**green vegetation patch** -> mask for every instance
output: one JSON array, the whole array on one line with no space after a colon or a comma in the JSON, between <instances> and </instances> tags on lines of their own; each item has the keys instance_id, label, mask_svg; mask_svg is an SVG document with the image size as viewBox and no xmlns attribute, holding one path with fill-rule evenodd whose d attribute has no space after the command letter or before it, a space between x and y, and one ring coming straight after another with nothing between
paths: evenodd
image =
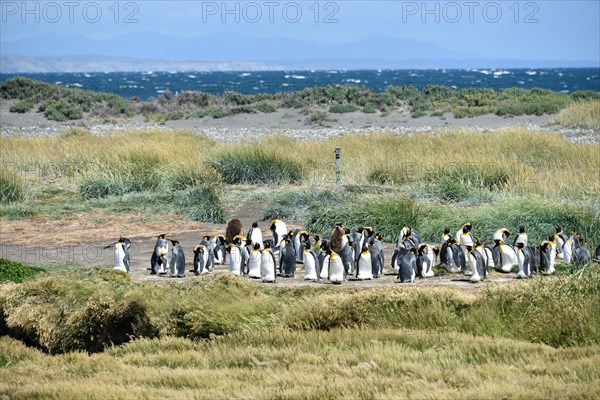
<instances>
[{"instance_id":1,"label":"green vegetation patch","mask_svg":"<svg viewBox=\"0 0 600 400\"><path fill-rule=\"evenodd\" d=\"M0 283L4 283L11 282L19 283L31 278L34 277L41 272L46 271L42 268L41 268L24 264L21 263L0 258Z\"/></svg>"}]
</instances>

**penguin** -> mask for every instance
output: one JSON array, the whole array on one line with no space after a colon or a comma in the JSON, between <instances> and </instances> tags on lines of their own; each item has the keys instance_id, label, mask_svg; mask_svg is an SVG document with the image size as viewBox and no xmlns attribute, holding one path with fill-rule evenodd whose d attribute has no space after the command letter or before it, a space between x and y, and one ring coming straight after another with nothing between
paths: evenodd
<instances>
[{"instance_id":1,"label":"penguin","mask_svg":"<svg viewBox=\"0 0 600 400\"><path fill-rule=\"evenodd\" d=\"M495 260L499 260L499 254L493 243L486 243L484 246L484 250L487 260L487 264L486 268L488 272L492 269L495 269L497 261Z\"/></svg>"},{"instance_id":2,"label":"penguin","mask_svg":"<svg viewBox=\"0 0 600 400\"><path fill-rule=\"evenodd\" d=\"M557 249L557 258L562 259L563 259L563 250L564 244L568 239L569 238L567 234L562 230L561 226L557 225L555 225L555 229L556 233L554 235L554 242L556 243Z\"/></svg>"},{"instance_id":3,"label":"penguin","mask_svg":"<svg viewBox=\"0 0 600 400\"><path fill-rule=\"evenodd\" d=\"M114 255L115 265L113 269L119 271L127 273L129 272L130 262L130 258L129 249L131 246L131 241L127 238L120 237L117 242L114 243L105 247L107 249L114 246Z\"/></svg>"},{"instance_id":4,"label":"penguin","mask_svg":"<svg viewBox=\"0 0 600 400\"><path fill-rule=\"evenodd\" d=\"M166 274L167 267L169 269L168 254L168 243L165 238L167 234L160 234L157 239L154 250L151 257L151 270L150 274Z\"/></svg>"},{"instance_id":5,"label":"penguin","mask_svg":"<svg viewBox=\"0 0 600 400\"><path fill-rule=\"evenodd\" d=\"M273 247L274 245L273 251L276 251L280 245L284 235L288 232L286 224L282 221L278 219L275 219L270 228L271 233L272 231L273 243Z\"/></svg>"},{"instance_id":6,"label":"penguin","mask_svg":"<svg viewBox=\"0 0 600 400\"><path fill-rule=\"evenodd\" d=\"M325 280L328 279L329 273L329 267L330 249L328 241L323 240L322 242L321 249L320 253L318 257L318 275L321 280Z\"/></svg>"},{"instance_id":7,"label":"penguin","mask_svg":"<svg viewBox=\"0 0 600 400\"><path fill-rule=\"evenodd\" d=\"M184 252L180 245L179 241L175 240L170 240L172 244L171 258L170 277L176 277L180 278L185 277L186 272L185 267L185 257Z\"/></svg>"},{"instance_id":8,"label":"penguin","mask_svg":"<svg viewBox=\"0 0 600 400\"><path fill-rule=\"evenodd\" d=\"M396 243L396 247L401 247L402 242L407 238L410 236L410 228L407 226L405 224L401 230Z\"/></svg>"},{"instance_id":9,"label":"penguin","mask_svg":"<svg viewBox=\"0 0 600 400\"><path fill-rule=\"evenodd\" d=\"M516 250L517 258L519 269L517 274L517 278L522 278L520 279L528 278L532 278L531 271L532 259L531 252L524 242L519 242L516 246Z\"/></svg>"},{"instance_id":10,"label":"penguin","mask_svg":"<svg viewBox=\"0 0 600 400\"><path fill-rule=\"evenodd\" d=\"M554 237L551 235L549 235L549 239L553 239L551 240L544 241L540 243L540 268L541 274L546 275L552 275L555 271L556 245L553 241Z\"/></svg>"},{"instance_id":11,"label":"penguin","mask_svg":"<svg viewBox=\"0 0 600 400\"><path fill-rule=\"evenodd\" d=\"M456 241L460 243L460 238L463 233L467 233L471 231L472 227L472 224L469 222L467 222L458 230L455 236Z\"/></svg>"},{"instance_id":12,"label":"penguin","mask_svg":"<svg viewBox=\"0 0 600 400\"><path fill-rule=\"evenodd\" d=\"M330 246L331 250L338 254L341 254L343 248L342 239L346 234L343 223L337 223L333 231L330 236Z\"/></svg>"},{"instance_id":13,"label":"penguin","mask_svg":"<svg viewBox=\"0 0 600 400\"><path fill-rule=\"evenodd\" d=\"M262 256L261 249L261 243L253 243L253 249L250 251L247 265L248 277L251 278L259 279L262 277L261 270L261 260Z\"/></svg>"},{"instance_id":14,"label":"penguin","mask_svg":"<svg viewBox=\"0 0 600 400\"><path fill-rule=\"evenodd\" d=\"M374 244L379 251L380 258L381 258L380 262L383 269L384 263L384 253L383 238L380 234L376 234L368 240Z\"/></svg>"},{"instance_id":15,"label":"penguin","mask_svg":"<svg viewBox=\"0 0 600 400\"><path fill-rule=\"evenodd\" d=\"M243 276L242 261L242 256L239 247L233 244L226 245L226 250L229 254L230 263L230 273L239 276Z\"/></svg>"},{"instance_id":16,"label":"penguin","mask_svg":"<svg viewBox=\"0 0 600 400\"><path fill-rule=\"evenodd\" d=\"M489 271L490 261L493 265L493 260L491 259L492 255L490 250L488 253L488 250L484 247L480 241L477 241L475 248L480 254L483 260L484 267L487 273L488 269Z\"/></svg>"},{"instance_id":17,"label":"penguin","mask_svg":"<svg viewBox=\"0 0 600 400\"><path fill-rule=\"evenodd\" d=\"M360 247L361 248L367 245L368 240L372 235L373 237L374 229L371 227L366 227L362 228L359 228L357 231L361 234Z\"/></svg>"},{"instance_id":18,"label":"penguin","mask_svg":"<svg viewBox=\"0 0 600 400\"><path fill-rule=\"evenodd\" d=\"M359 280L369 280L373 279L372 258L367 246L362 246L361 253L357 265L356 278Z\"/></svg>"},{"instance_id":19,"label":"penguin","mask_svg":"<svg viewBox=\"0 0 600 400\"><path fill-rule=\"evenodd\" d=\"M455 260L455 255L452 246L457 241L450 235L446 233L443 236L448 238L442 245L440 252L440 266L450 273L455 273L460 272L461 268L460 267Z\"/></svg>"},{"instance_id":20,"label":"penguin","mask_svg":"<svg viewBox=\"0 0 600 400\"><path fill-rule=\"evenodd\" d=\"M370 253L372 273L373 278L376 279L380 278L383 272L382 253L380 249L376 245L373 241L369 241L367 248L369 253Z\"/></svg>"},{"instance_id":21,"label":"penguin","mask_svg":"<svg viewBox=\"0 0 600 400\"><path fill-rule=\"evenodd\" d=\"M512 271L514 267L518 265L517 253L514 247L504 243L502 240L496 240L496 246L498 250L499 255L499 259L495 266L496 271L501 272L507 273Z\"/></svg>"},{"instance_id":22,"label":"penguin","mask_svg":"<svg viewBox=\"0 0 600 400\"><path fill-rule=\"evenodd\" d=\"M240 276L247 274L247 263L249 256L249 252L246 246L247 241L245 237L238 235L233 237L231 244L238 248L240 257L240 262L241 274Z\"/></svg>"},{"instance_id":23,"label":"penguin","mask_svg":"<svg viewBox=\"0 0 600 400\"><path fill-rule=\"evenodd\" d=\"M318 261L317 256L309 241L305 243L303 253L304 265L305 271L304 280L318 281L320 278L318 274Z\"/></svg>"},{"instance_id":24,"label":"penguin","mask_svg":"<svg viewBox=\"0 0 600 400\"><path fill-rule=\"evenodd\" d=\"M247 233L246 237L254 243L258 243L260 247L261 251L264 247L263 242L262 233L260 229L258 227L258 222L254 222L251 227Z\"/></svg>"},{"instance_id":25,"label":"penguin","mask_svg":"<svg viewBox=\"0 0 600 400\"><path fill-rule=\"evenodd\" d=\"M403 256L407 254L410 251L404 247L397 247L394 251L394 252L392 256L391 266L395 274L397 275L400 273L401 265L401 260Z\"/></svg>"},{"instance_id":26,"label":"penguin","mask_svg":"<svg viewBox=\"0 0 600 400\"><path fill-rule=\"evenodd\" d=\"M276 268L275 257L271 248L272 244L266 240L263 244L263 247L260 266L261 280L264 283L276 283Z\"/></svg>"},{"instance_id":27,"label":"penguin","mask_svg":"<svg viewBox=\"0 0 600 400\"><path fill-rule=\"evenodd\" d=\"M470 266L472 270L472 274L470 278L470 282L479 282L486 279L487 274L487 270L484 264L484 260L480 251L470 245L466 246L468 253L468 261Z\"/></svg>"},{"instance_id":28,"label":"penguin","mask_svg":"<svg viewBox=\"0 0 600 400\"><path fill-rule=\"evenodd\" d=\"M234 218L227 222L225 234L225 238L226 244L231 244L232 241L235 236L242 236L243 234L243 227L241 221L238 219Z\"/></svg>"},{"instance_id":29,"label":"penguin","mask_svg":"<svg viewBox=\"0 0 600 400\"><path fill-rule=\"evenodd\" d=\"M341 284L344 280L345 277L344 272L344 266L341 257L337 253L330 249L329 253L328 270L328 279L331 283L336 284Z\"/></svg>"},{"instance_id":30,"label":"penguin","mask_svg":"<svg viewBox=\"0 0 600 400\"><path fill-rule=\"evenodd\" d=\"M348 228L344 228L344 234L342 237L341 246L343 250L344 247L350 239L349 238L349 234L350 236L351 232Z\"/></svg>"},{"instance_id":31,"label":"penguin","mask_svg":"<svg viewBox=\"0 0 600 400\"><path fill-rule=\"evenodd\" d=\"M416 251L417 257L416 262L417 268L416 275L421 278L433 277L435 274L433 270L434 261L435 259L434 255L433 250L430 245L422 243L418 246Z\"/></svg>"},{"instance_id":32,"label":"penguin","mask_svg":"<svg viewBox=\"0 0 600 400\"><path fill-rule=\"evenodd\" d=\"M443 233L442 236L442 242L446 242L452 237L450 233L450 229L449 228L445 228Z\"/></svg>"},{"instance_id":33,"label":"penguin","mask_svg":"<svg viewBox=\"0 0 600 400\"><path fill-rule=\"evenodd\" d=\"M593 261L600 263L600 244L597 248L596 246L595 254L593 258Z\"/></svg>"},{"instance_id":34,"label":"penguin","mask_svg":"<svg viewBox=\"0 0 600 400\"><path fill-rule=\"evenodd\" d=\"M305 245L308 241L310 244L310 233L306 231L299 231L296 236L297 242L295 242L296 252L297 257L296 262L299 263L303 263L304 261L304 253Z\"/></svg>"},{"instance_id":35,"label":"penguin","mask_svg":"<svg viewBox=\"0 0 600 400\"><path fill-rule=\"evenodd\" d=\"M294 244L289 238L285 238L280 245L281 248L280 253L280 271L283 277L289 278L293 278L295 276L296 268L296 252Z\"/></svg>"},{"instance_id":36,"label":"penguin","mask_svg":"<svg viewBox=\"0 0 600 400\"><path fill-rule=\"evenodd\" d=\"M416 275L417 265L417 259L415 254L416 250L414 249L408 250L404 248L399 248L398 257L399 260L398 279L401 283L414 283Z\"/></svg>"},{"instance_id":37,"label":"penguin","mask_svg":"<svg viewBox=\"0 0 600 400\"><path fill-rule=\"evenodd\" d=\"M494 234L492 238L492 240L501 240L506 243L510 234L510 232L509 230L505 228L500 228L502 229L498 229Z\"/></svg>"},{"instance_id":38,"label":"penguin","mask_svg":"<svg viewBox=\"0 0 600 400\"><path fill-rule=\"evenodd\" d=\"M518 243L522 243L526 245L528 244L528 238L524 227L521 227L520 226L518 235L516 236L514 241L513 244L513 245L515 248Z\"/></svg>"},{"instance_id":39,"label":"penguin","mask_svg":"<svg viewBox=\"0 0 600 400\"><path fill-rule=\"evenodd\" d=\"M564 243L562 247L562 253L561 251L563 262L568 265L572 264L573 259L572 261L574 251L573 246L573 241L571 237L568 238L568 239L564 241Z\"/></svg>"},{"instance_id":40,"label":"penguin","mask_svg":"<svg viewBox=\"0 0 600 400\"><path fill-rule=\"evenodd\" d=\"M195 275L206 274L212 271L214 267L213 264L213 259L211 251L205 245L201 244L193 248L194 254L194 267L193 271Z\"/></svg>"},{"instance_id":41,"label":"penguin","mask_svg":"<svg viewBox=\"0 0 600 400\"><path fill-rule=\"evenodd\" d=\"M576 270L586 265L591 262L591 258L590 251L584 243L580 243L575 249L573 256L573 260L574 270Z\"/></svg>"},{"instance_id":42,"label":"penguin","mask_svg":"<svg viewBox=\"0 0 600 400\"><path fill-rule=\"evenodd\" d=\"M224 265L226 262L226 241L225 236L221 235L215 235L211 242L213 248L214 262L215 264Z\"/></svg>"},{"instance_id":43,"label":"penguin","mask_svg":"<svg viewBox=\"0 0 600 400\"><path fill-rule=\"evenodd\" d=\"M351 241L347 241L343 247L341 255L342 261L344 265L344 270L346 275L354 274L355 264L354 243Z\"/></svg>"},{"instance_id":44,"label":"penguin","mask_svg":"<svg viewBox=\"0 0 600 400\"><path fill-rule=\"evenodd\" d=\"M450 244L450 249L452 253L454 262L455 266L456 264L456 269L453 269L452 272L455 273L459 272L465 274L467 269L466 268L467 261L465 252L463 250L454 238Z\"/></svg>"}]
</instances>

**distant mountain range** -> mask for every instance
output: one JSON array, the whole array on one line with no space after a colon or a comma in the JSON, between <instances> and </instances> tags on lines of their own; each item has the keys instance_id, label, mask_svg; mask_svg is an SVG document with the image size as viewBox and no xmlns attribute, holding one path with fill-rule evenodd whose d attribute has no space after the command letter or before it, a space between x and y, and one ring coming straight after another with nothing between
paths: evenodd
<instances>
[{"instance_id":1,"label":"distant mountain range","mask_svg":"<svg viewBox=\"0 0 600 400\"><path fill-rule=\"evenodd\" d=\"M470 68L485 67L489 68L570 67L596 67L599 63L585 60L573 62L522 60L496 60L472 52L450 50L428 42L382 36L372 36L357 42L327 45L286 38L261 38L237 34L212 34L191 38L180 38L151 33L138 33L101 40L93 39L81 35L59 37L50 35L42 38L30 38L13 41L0 41L0 72L5 73L68 72L127 72L151 70L156 71L200 71L324 69L335 68L353 69L402 68Z\"/></svg>"}]
</instances>

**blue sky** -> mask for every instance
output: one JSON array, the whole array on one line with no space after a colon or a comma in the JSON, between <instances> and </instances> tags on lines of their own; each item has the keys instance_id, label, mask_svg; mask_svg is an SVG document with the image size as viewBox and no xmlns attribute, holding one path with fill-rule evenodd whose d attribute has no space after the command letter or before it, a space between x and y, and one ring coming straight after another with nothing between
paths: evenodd
<instances>
[{"instance_id":1,"label":"blue sky","mask_svg":"<svg viewBox=\"0 0 600 400\"><path fill-rule=\"evenodd\" d=\"M32 45L41 39L55 36L82 35L92 39L104 39L128 34L149 32L178 37L195 37L213 33L237 33L264 38L289 38L323 44L333 44L358 41L371 36L388 36L429 42L451 50L501 59L558 60L572 61L577 60L600 61L600 1L445 1L433 2L411 1L295 1L278 0L225 2L221 1L66 1L14 1L0 0L1 42L8 42L20 39ZM94 49L90 48L88 54L94 54Z\"/></svg>"}]
</instances>

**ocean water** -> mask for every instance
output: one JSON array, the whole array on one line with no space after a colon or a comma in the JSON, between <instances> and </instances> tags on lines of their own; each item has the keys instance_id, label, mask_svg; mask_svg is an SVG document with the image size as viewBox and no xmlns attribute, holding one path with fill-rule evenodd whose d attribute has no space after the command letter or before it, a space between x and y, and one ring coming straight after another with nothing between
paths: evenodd
<instances>
[{"instance_id":1,"label":"ocean water","mask_svg":"<svg viewBox=\"0 0 600 400\"><path fill-rule=\"evenodd\" d=\"M113 93L128 98L136 96L144 100L158 97L167 90L173 93L185 91L199 91L220 95L227 91L233 91L245 94L260 94L289 93L311 87L319 87L330 85L360 86L369 88L375 92L383 92L387 86L413 86L419 89L431 84L459 88L488 88L499 90L512 87L529 88L538 87L564 93L587 90L600 91L600 68L554 68L550 69L456 69L416 70L359 70L234 72L157 72L149 71L138 73L57 73L25 74L0 74L0 83L15 76L23 76L46 82L100 92Z\"/></svg>"}]
</instances>

